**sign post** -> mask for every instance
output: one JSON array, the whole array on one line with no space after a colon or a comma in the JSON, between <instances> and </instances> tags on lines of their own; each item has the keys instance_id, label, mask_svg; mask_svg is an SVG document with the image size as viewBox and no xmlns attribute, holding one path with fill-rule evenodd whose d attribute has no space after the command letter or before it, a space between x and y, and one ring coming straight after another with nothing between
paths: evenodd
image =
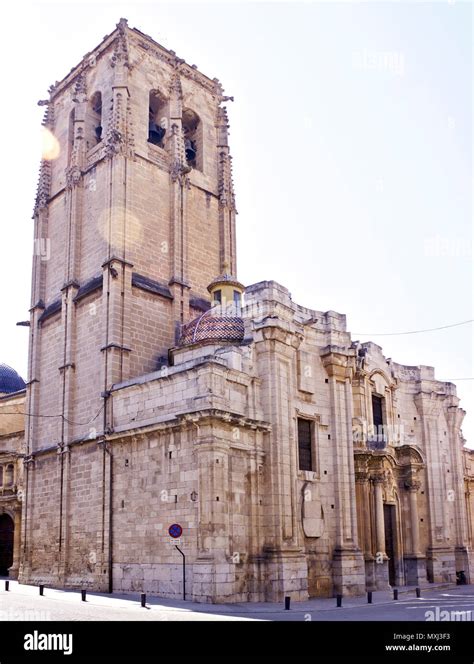
<instances>
[{"instance_id":1,"label":"sign post","mask_svg":"<svg viewBox=\"0 0 474 664\"><path fill-rule=\"evenodd\" d=\"M186 590L185 561L185 555L183 551L178 546L181 542L180 538L182 534L183 530L180 524L173 524L169 527L168 532L171 538L171 542L180 553L183 559L183 600L186 600Z\"/></svg>"}]
</instances>

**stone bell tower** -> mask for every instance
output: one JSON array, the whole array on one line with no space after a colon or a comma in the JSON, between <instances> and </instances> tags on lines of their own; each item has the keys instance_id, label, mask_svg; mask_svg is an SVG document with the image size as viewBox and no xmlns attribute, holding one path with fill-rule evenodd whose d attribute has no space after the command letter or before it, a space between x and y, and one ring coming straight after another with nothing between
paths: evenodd
<instances>
[{"instance_id":1,"label":"stone bell tower","mask_svg":"<svg viewBox=\"0 0 474 664\"><path fill-rule=\"evenodd\" d=\"M67 521L69 445L82 440L98 438L111 428L112 409L108 397L113 384L154 371L167 362L168 350L176 344L182 325L209 307L208 283L228 265L232 274L236 274L235 208L228 140L228 122L222 86L217 79L211 79L121 19L116 28L61 81L51 85L49 98L38 103L47 107L43 123L51 148L42 161L34 215L35 233L30 326L29 372L26 432L27 462L27 485L22 536L24 579L35 569L34 550L41 556L41 566L49 565L62 577L69 533Z\"/></svg>"}]
</instances>

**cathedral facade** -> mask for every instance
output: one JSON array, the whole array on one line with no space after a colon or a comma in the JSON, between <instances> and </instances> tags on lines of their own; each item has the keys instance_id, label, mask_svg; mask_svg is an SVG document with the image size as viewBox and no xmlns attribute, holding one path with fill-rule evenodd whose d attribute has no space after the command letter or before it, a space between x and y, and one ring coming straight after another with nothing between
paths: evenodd
<instances>
[{"instance_id":1,"label":"cathedral facade","mask_svg":"<svg viewBox=\"0 0 474 664\"><path fill-rule=\"evenodd\" d=\"M34 256L30 325L29 368L20 455L23 461L20 497L16 496L15 565L20 582L121 592L137 591L177 598L183 597L183 556L187 599L210 602L303 600L311 596L353 595L390 586L471 579L474 572L474 453L463 447L461 411L454 384L437 381L431 366L404 366L385 357L379 345L352 340L344 314L311 310L295 303L287 289L272 280L245 287L237 280L235 203L223 86L123 21L60 82L51 87L43 123L53 146L42 162L34 215L36 251ZM178 547L168 531L174 523L183 528Z\"/></svg>"}]
</instances>

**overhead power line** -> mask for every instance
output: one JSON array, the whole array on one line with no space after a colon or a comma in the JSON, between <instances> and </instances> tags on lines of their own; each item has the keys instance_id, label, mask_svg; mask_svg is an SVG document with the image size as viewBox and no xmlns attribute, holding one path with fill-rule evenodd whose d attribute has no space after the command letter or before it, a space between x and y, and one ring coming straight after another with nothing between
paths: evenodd
<instances>
[{"instance_id":1,"label":"overhead power line","mask_svg":"<svg viewBox=\"0 0 474 664\"><path fill-rule=\"evenodd\" d=\"M474 380L474 377L462 377L461 378L457 378L441 379L436 379L439 380L442 382L450 382L468 380Z\"/></svg>"},{"instance_id":2,"label":"overhead power line","mask_svg":"<svg viewBox=\"0 0 474 664\"><path fill-rule=\"evenodd\" d=\"M352 332L352 336L389 336L406 335L422 333L436 331L456 327L472 323L474 319L464 321L448 325L425 329L408 331L387 333L368 333Z\"/></svg>"},{"instance_id":3,"label":"overhead power line","mask_svg":"<svg viewBox=\"0 0 474 664\"><path fill-rule=\"evenodd\" d=\"M84 426L92 423L99 416L103 409L105 405L102 405L98 412L93 418L86 422L81 423L72 421L60 414L56 415L43 415L21 412L16 412L0 411L0 415L19 415L32 417L43 418L62 418L66 422L71 425Z\"/></svg>"}]
</instances>

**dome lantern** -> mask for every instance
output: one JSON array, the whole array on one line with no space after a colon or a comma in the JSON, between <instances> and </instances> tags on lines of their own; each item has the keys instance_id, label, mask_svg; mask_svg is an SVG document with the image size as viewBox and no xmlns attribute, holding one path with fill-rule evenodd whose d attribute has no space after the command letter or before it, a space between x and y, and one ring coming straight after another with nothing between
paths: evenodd
<instances>
[{"instance_id":1,"label":"dome lantern","mask_svg":"<svg viewBox=\"0 0 474 664\"><path fill-rule=\"evenodd\" d=\"M221 305L222 311L234 312L234 315L240 315L242 303L242 296L245 290L244 285L237 280L229 271L229 265L226 261L223 265L223 273L211 282L207 288L212 298L212 305L215 306Z\"/></svg>"}]
</instances>

